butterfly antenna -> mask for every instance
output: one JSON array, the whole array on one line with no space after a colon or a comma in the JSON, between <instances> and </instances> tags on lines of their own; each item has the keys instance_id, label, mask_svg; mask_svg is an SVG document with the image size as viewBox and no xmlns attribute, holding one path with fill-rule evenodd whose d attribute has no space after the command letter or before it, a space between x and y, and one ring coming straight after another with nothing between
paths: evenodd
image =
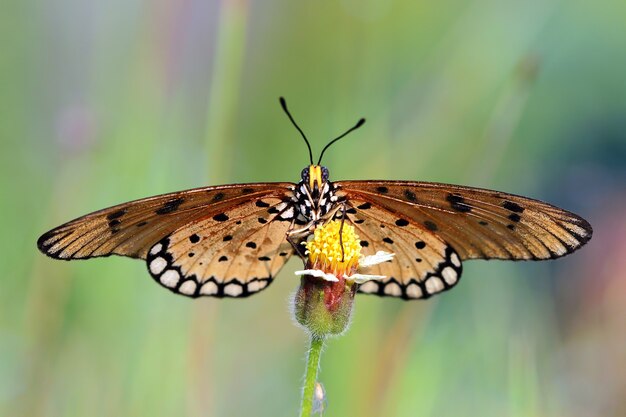
<instances>
[{"instance_id":1,"label":"butterfly antenna","mask_svg":"<svg viewBox=\"0 0 626 417\"><path fill-rule=\"evenodd\" d=\"M329 142L323 149L320 155L317 165L319 165L320 164L325 151L333 144L350 133L351 132L359 128L365 123L365 119L361 118L356 124L355 126L354 126L338 137Z\"/></svg>"},{"instance_id":2,"label":"butterfly antenna","mask_svg":"<svg viewBox=\"0 0 626 417\"><path fill-rule=\"evenodd\" d=\"M293 118L288 109L284 97L280 97L279 100L282 107L284 111L287 115L292 123L300 133L302 136L307 146L309 154L310 160L311 165L313 165L313 156L311 147L309 142L301 128L299 127Z\"/></svg>"}]
</instances>

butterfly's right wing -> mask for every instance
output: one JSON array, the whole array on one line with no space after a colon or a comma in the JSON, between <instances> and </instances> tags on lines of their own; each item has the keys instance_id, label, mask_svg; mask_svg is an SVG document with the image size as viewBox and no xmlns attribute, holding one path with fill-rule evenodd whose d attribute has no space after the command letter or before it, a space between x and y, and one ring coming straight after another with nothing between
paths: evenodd
<instances>
[{"instance_id":1,"label":"butterfly's right wing","mask_svg":"<svg viewBox=\"0 0 626 417\"><path fill-rule=\"evenodd\" d=\"M495 191L446 184L394 181L341 181L335 183L337 194L347 203L346 218L356 228L366 256L380 250L397 254L391 262L374 266L371 273L387 276L382 280L370 281L360 286L359 291L376 295L401 297L406 299L424 298L451 288L458 282L462 271L461 261L467 259L545 259L563 256L576 250L591 238L592 228L584 219L570 212L537 200Z\"/></svg>"},{"instance_id":2,"label":"butterfly's right wing","mask_svg":"<svg viewBox=\"0 0 626 417\"><path fill-rule=\"evenodd\" d=\"M452 246L462 259L488 259L533 260L556 258L571 253L585 244L592 237L592 228L584 219L568 211L534 199L492 190L438 183L402 181L337 181L338 195L346 195L348 199L361 199L386 210L394 216L405 218L419 224Z\"/></svg>"},{"instance_id":3,"label":"butterfly's right wing","mask_svg":"<svg viewBox=\"0 0 626 417\"><path fill-rule=\"evenodd\" d=\"M39 250L50 257L66 260L107 256L112 254L146 259L149 250L154 244L175 231L197 221L243 206L262 201L266 198L290 202L293 195L293 183L254 183L200 188L172 193L138 200L118 205L83 216L58 227L42 235L37 242Z\"/></svg>"}]
</instances>

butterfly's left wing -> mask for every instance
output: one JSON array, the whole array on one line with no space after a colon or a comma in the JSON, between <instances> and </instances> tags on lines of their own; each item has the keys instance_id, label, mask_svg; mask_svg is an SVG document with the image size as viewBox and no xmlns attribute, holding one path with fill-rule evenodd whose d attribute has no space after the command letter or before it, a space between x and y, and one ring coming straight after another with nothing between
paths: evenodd
<instances>
[{"instance_id":1,"label":"butterfly's left wing","mask_svg":"<svg viewBox=\"0 0 626 417\"><path fill-rule=\"evenodd\" d=\"M571 253L583 245L591 238L592 230L588 222L573 213L540 201L506 193L483 189L445 184L402 181L342 181L334 183L337 188L337 195L346 200L357 222L371 208L384 211L376 214L379 229L383 226L382 220L391 223L398 221L419 227L423 233L435 236L453 250L460 259L489 259L534 260L555 258ZM413 253L397 253L397 257L410 259ZM364 232L373 230L377 224L375 220Z\"/></svg>"},{"instance_id":2,"label":"butterfly's left wing","mask_svg":"<svg viewBox=\"0 0 626 417\"><path fill-rule=\"evenodd\" d=\"M286 233L293 221L293 183L260 183L201 188L153 197L123 204L89 214L58 227L42 235L38 241L38 248L48 256L66 260L106 256L113 254L146 259L149 271L155 280L172 291L189 296L244 297L266 288L278 271L293 253L292 247L286 240Z\"/></svg>"},{"instance_id":3,"label":"butterfly's left wing","mask_svg":"<svg viewBox=\"0 0 626 417\"><path fill-rule=\"evenodd\" d=\"M48 256L63 260L82 259L113 255L119 255L145 259L151 246L166 236L185 225L206 217L212 216L243 205L266 204L263 200L270 197L289 202L293 194L293 183L254 183L207 187L188 190L146 198L125 203L91 213L73 220L47 232L40 237L37 243L39 250Z\"/></svg>"}]
</instances>

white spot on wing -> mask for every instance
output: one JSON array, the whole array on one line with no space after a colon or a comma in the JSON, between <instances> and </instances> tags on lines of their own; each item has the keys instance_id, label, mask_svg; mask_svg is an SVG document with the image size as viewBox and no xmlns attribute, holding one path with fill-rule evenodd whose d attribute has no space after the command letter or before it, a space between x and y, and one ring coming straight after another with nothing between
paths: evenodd
<instances>
[{"instance_id":1,"label":"white spot on wing","mask_svg":"<svg viewBox=\"0 0 626 417\"><path fill-rule=\"evenodd\" d=\"M368 282L363 283L359 288L360 291L366 293L374 293L378 291L378 284L372 281L368 281Z\"/></svg>"},{"instance_id":2,"label":"white spot on wing","mask_svg":"<svg viewBox=\"0 0 626 417\"><path fill-rule=\"evenodd\" d=\"M421 298L422 296L422 290L417 284L413 283L408 286L406 290L408 297L413 298Z\"/></svg>"},{"instance_id":3,"label":"white spot on wing","mask_svg":"<svg viewBox=\"0 0 626 417\"><path fill-rule=\"evenodd\" d=\"M165 268L167 266L167 262L164 258L160 257L157 257L151 261L149 267L150 271L153 275L157 275L161 273Z\"/></svg>"},{"instance_id":4,"label":"white spot on wing","mask_svg":"<svg viewBox=\"0 0 626 417\"><path fill-rule=\"evenodd\" d=\"M160 278L160 282L164 285L170 288L174 288L178 283L180 279L180 275L179 274L176 270L170 269L163 273Z\"/></svg>"},{"instance_id":5,"label":"white spot on wing","mask_svg":"<svg viewBox=\"0 0 626 417\"><path fill-rule=\"evenodd\" d=\"M212 295L217 293L218 291L218 286L212 281L208 281L202 286L200 290L200 294L208 295Z\"/></svg>"},{"instance_id":6,"label":"white spot on wing","mask_svg":"<svg viewBox=\"0 0 626 417\"><path fill-rule=\"evenodd\" d=\"M190 279L186 281L180 286L179 291L183 294L190 295L194 294L195 291L197 286L196 282Z\"/></svg>"},{"instance_id":7,"label":"white spot on wing","mask_svg":"<svg viewBox=\"0 0 626 417\"><path fill-rule=\"evenodd\" d=\"M293 206L286 210L279 216L284 219L289 219L293 218L294 214L294 210Z\"/></svg>"},{"instance_id":8,"label":"white spot on wing","mask_svg":"<svg viewBox=\"0 0 626 417\"><path fill-rule=\"evenodd\" d=\"M396 296L400 296L402 295L402 291L400 286L397 283L391 282L384 287L384 293L387 295Z\"/></svg>"},{"instance_id":9,"label":"white spot on wing","mask_svg":"<svg viewBox=\"0 0 626 417\"><path fill-rule=\"evenodd\" d=\"M459 267L461 266L461 262L457 254L456 253L452 253L450 257L450 259L453 265L457 267Z\"/></svg>"},{"instance_id":10,"label":"white spot on wing","mask_svg":"<svg viewBox=\"0 0 626 417\"><path fill-rule=\"evenodd\" d=\"M239 296L243 291L242 287L238 284L232 283L233 284L229 284L224 287L224 292L225 294L230 296L235 297Z\"/></svg>"},{"instance_id":11,"label":"white spot on wing","mask_svg":"<svg viewBox=\"0 0 626 417\"><path fill-rule=\"evenodd\" d=\"M434 276L429 278L428 279L425 283L426 290L429 294L433 294L439 292L444 289L444 285L440 278Z\"/></svg>"},{"instance_id":12,"label":"white spot on wing","mask_svg":"<svg viewBox=\"0 0 626 417\"><path fill-rule=\"evenodd\" d=\"M162 250L162 244L160 243L156 243L158 244L154 245L150 251L150 254L154 255L158 253Z\"/></svg>"},{"instance_id":13,"label":"white spot on wing","mask_svg":"<svg viewBox=\"0 0 626 417\"><path fill-rule=\"evenodd\" d=\"M260 290L260 281L252 281L247 284L247 288L249 292L256 292Z\"/></svg>"},{"instance_id":14,"label":"white spot on wing","mask_svg":"<svg viewBox=\"0 0 626 417\"><path fill-rule=\"evenodd\" d=\"M457 274L455 270L451 267L449 266L444 268L441 272L441 274L443 278L448 285L452 285L457 282Z\"/></svg>"}]
</instances>

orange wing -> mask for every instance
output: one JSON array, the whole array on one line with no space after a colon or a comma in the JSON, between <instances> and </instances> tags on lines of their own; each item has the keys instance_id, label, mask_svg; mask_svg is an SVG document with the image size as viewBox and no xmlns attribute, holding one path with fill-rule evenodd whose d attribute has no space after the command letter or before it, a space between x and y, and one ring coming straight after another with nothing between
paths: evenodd
<instances>
[{"instance_id":1,"label":"orange wing","mask_svg":"<svg viewBox=\"0 0 626 417\"><path fill-rule=\"evenodd\" d=\"M156 243L176 230L204 218L208 218L231 209L270 197L287 201L293 196L293 183L254 183L200 188L172 193L138 200L118 205L89 214L62 225L42 235L37 242L40 251L53 258L68 260L107 256L112 254L146 259L149 249Z\"/></svg>"},{"instance_id":2,"label":"orange wing","mask_svg":"<svg viewBox=\"0 0 626 417\"><path fill-rule=\"evenodd\" d=\"M157 282L176 293L192 297L204 296L225 297L246 297L267 287L271 282L276 274L293 253L293 247L286 241L286 233L291 225L291 220L281 218L281 214L291 207L279 197L268 196L258 200L248 200L246 203L228 207L196 221L186 224L165 237L151 247L148 253L147 262L149 272Z\"/></svg>"},{"instance_id":3,"label":"orange wing","mask_svg":"<svg viewBox=\"0 0 626 417\"><path fill-rule=\"evenodd\" d=\"M436 234L428 230L422 225L403 215L392 212L382 207L372 204L366 200L355 197L348 200L348 207L345 213L346 220L354 226L360 239L363 255L374 255L378 250L396 254L393 260L370 267L363 273L386 276L386 279L369 281L359 286L359 292L408 299L427 298L442 291L450 289L459 282L462 271L461 259L452 247ZM344 214L340 212L336 214L337 219L343 218Z\"/></svg>"},{"instance_id":4,"label":"orange wing","mask_svg":"<svg viewBox=\"0 0 626 417\"><path fill-rule=\"evenodd\" d=\"M491 259L534 260L554 258L569 254L584 245L592 236L592 228L584 219L570 212L537 200L496 191L462 186L424 182L392 181L341 181L334 184L339 188L338 195L344 196L348 200L362 200L384 209L396 216L401 216L421 226L451 246L462 259Z\"/></svg>"}]
</instances>

